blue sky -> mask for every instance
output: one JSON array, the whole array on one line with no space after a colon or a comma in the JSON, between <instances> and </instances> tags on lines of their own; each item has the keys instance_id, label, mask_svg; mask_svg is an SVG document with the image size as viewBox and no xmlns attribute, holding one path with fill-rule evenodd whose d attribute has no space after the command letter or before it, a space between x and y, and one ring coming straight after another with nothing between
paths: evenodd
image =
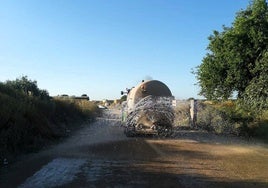
<instances>
[{"instance_id":1,"label":"blue sky","mask_svg":"<svg viewBox=\"0 0 268 188\"><path fill-rule=\"evenodd\" d=\"M202 63L208 43L208 36L215 30L221 31L223 25L230 26L234 20L236 12L248 6L250 0L107 0L8 0L0 0L0 81L13 80L22 76L27 76L32 80L36 80L39 88L47 90L52 96L60 94L76 95L87 94L92 100L111 99L121 98L120 91L136 85L143 79L156 79L165 83L171 90L176 99L201 98L198 94L199 88L195 85L197 81L191 70Z\"/></svg>"}]
</instances>

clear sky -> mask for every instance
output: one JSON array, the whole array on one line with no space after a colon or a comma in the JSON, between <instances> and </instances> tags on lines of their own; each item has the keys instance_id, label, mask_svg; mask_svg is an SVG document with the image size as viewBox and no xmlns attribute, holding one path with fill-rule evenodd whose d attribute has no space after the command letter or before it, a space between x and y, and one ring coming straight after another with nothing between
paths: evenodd
<instances>
[{"instance_id":1,"label":"clear sky","mask_svg":"<svg viewBox=\"0 0 268 188\"><path fill-rule=\"evenodd\" d=\"M203 58L207 52L208 36L215 30L222 31L222 25L230 26L239 10L244 9L249 5L250 0L93 0L0 0L0 81L13 80L22 76L28 76L29 79L37 81L39 88L47 90L52 97L59 94L78 95L87 94L92 100L111 99L121 98L120 91L136 85L143 79L156 79L165 83L177 99L186 99L191 97L200 98L198 94L199 88L195 85L197 81L191 70L202 63Z\"/></svg>"}]
</instances>

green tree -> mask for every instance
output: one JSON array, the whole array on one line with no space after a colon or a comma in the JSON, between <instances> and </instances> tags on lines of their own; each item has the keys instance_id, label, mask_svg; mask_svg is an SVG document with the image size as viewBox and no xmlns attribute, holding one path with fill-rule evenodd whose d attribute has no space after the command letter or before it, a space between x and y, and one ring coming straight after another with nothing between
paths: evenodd
<instances>
[{"instance_id":1,"label":"green tree","mask_svg":"<svg viewBox=\"0 0 268 188\"><path fill-rule=\"evenodd\" d=\"M267 73L268 69L268 8L265 0L252 0L246 10L242 10L238 12L231 27L227 27L223 26L223 32L215 31L209 38L208 53L203 59L201 65L197 67L196 76L201 89L199 93L209 99L225 99L230 98L233 94L237 94L237 98L249 103L258 108L267 108L267 96L268 90L266 86L268 79Z\"/></svg>"},{"instance_id":2,"label":"green tree","mask_svg":"<svg viewBox=\"0 0 268 188\"><path fill-rule=\"evenodd\" d=\"M9 87L10 87L27 95L38 97L42 99L49 99L49 94L46 90L42 90L38 88L37 83L37 81L33 81L29 79L28 78L27 76L23 76L20 78L18 78L14 81L6 81L6 85Z\"/></svg>"},{"instance_id":3,"label":"green tree","mask_svg":"<svg viewBox=\"0 0 268 188\"><path fill-rule=\"evenodd\" d=\"M256 65L255 70L257 73L255 77L251 80L249 85L246 89L243 95L243 102L252 108L255 109L259 110L268 109L268 89L267 85L268 77L268 52L266 52L264 56Z\"/></svg>"}]
</instances>

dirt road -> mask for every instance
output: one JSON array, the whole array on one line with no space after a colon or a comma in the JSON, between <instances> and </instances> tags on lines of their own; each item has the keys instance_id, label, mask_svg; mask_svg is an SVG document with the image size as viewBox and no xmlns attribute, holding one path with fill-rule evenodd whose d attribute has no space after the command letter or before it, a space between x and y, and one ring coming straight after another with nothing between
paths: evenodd
<instances>
[{"instance_id":1,"label":"dirt road","mask_svg":"<svg viewBox=\"0 0 268 188\"><path fill-rule=\"evenodd\" d=\"M91 125L86 125L80 130L76 132L69 138L63 142L44 151L34 154L27 155L14 164L8 166L1 170L0 183L0 187L18 187L22 188L31 187L268 187L268 149L267 145L254 143L235 138L218 136L208 133L200 131L178 131L174 133L174 137L163 139L149 137L127 138L124 134L115 111L107 111L107 115Z\"/></svg>"}]
</instances>

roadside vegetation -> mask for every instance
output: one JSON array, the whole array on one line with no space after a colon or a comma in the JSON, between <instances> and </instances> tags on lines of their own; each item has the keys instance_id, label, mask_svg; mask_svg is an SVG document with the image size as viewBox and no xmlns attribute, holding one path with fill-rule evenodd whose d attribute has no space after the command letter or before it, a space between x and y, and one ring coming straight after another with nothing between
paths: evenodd
<instances>
[{"instance_id":1,"label":"roadside vegetation","mask_svg":"<svg viewBox=\"0 0 268 188\"><path fill-rule=\"evenodd\" d=\"M190 120L191 116L190 118L190 105L189 100L187 101L185 101L179 104L178 103L174 111L175 113L174 126L179 127L177 126L182 127L189 127L191 123Z\"/></svg>"},{"instance_id":2,"label":"roadside vegetation","mask_svg":"<svg viewBox=\"0 0 268 188\"><path fill-rule=\"evenodd\" d=\"M210 100L227 100L231 98L237 98L240 103L252 109L250 110L260 112L268 110L268 89L267 85L268 79L268 6L266 0L253 0L247 8L246 10L239 11L231 27L224 26L222 31L214 31L213 33L209 38L208 53L203 59L201 65L197 67L197 69L195 73L200 87L200 94Z\"/></svg>"},{"instance_id":3,"label":"roadside vegetation","mask_svg":"<svg viewBox=\"0 0 268 188\"><path fill-rule=\"evenodd\" d=\"M14 156L17 154L37 150L43 146L64 136L66 136L70 129L74 129L85 121L92 121L98 112L97 106L88 100L83 100L56 98L51 98L46 90L39 89L36 81L32 81L25 76L12 81L7 81L3 83L0 82L0 162L10 156Z\"/></svg>"},{"instance_id":4,"label":"roadside vegetation","mask_svg":"<svg viewBox=\"0 0 268 188\"><path fill-rule=\"evenodd\" d=\"M208 52L194 73L198 81L200 88L200 94L210 101L216 101L218 102L204 103L201 104L198 117L198 124L206 129L221 133L226 132L239 135L258 136L268 140L268 89L267 85L268 81L268 6L266 0L251 0L249 6L244 10L237 12L235 19L230 27L223 26L222 31L213 31L213 34L208 37L209 43L207 49ZM236 99L231 101L229 99Z\"/></svg>"},{"instance_id":5,"label":"roadside vegetation","mask_svg":"<svg viewBox=\"0 0 268 188\"><path fill-rule=\"evenodd\" d=\"M261 114L252 113L251 110L240 105L237 101L230 100L222 102L216 101L212 102L212 101L199 102L198 108L197 121L197 127L219 134L231 135L242 136L248 138L258 138L268 142L268 110Z\"/></svg>"},{"instance_id":6,"label":"roadside vegetation","mask_svg":"<svg viewBox=\"0 0 268 188\"><path fill-rule=\"evenodd\" d=\"M215 101L201 100L197 100L197 119L196 123L192 128L191 126L190 105L189 101L180 102L175 109L175 117L174 126L181 128L185 128L202 129L216 134L237 136L247 138L249 139L254 138L260 139L268 143L268 111L264 111L261 114L256 111L252 111L251 108L246 108L243 104L241 105L237 100Z\"/></svg>"}]
</instances>

